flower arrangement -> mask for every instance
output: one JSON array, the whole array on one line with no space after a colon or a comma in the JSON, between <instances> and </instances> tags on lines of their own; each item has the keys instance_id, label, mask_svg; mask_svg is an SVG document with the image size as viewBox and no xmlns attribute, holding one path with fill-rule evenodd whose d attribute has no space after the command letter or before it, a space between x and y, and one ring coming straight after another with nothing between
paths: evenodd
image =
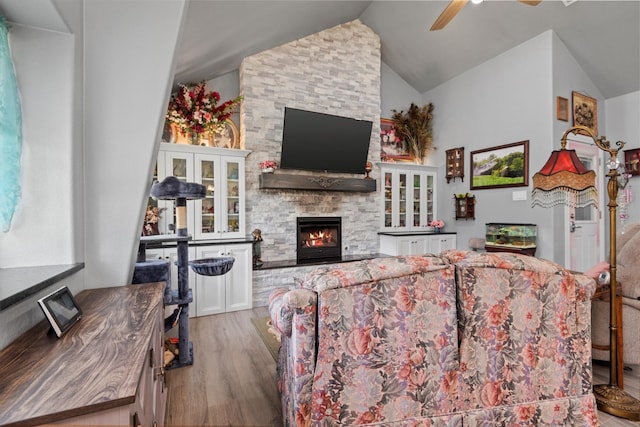
<instances>
[{"instance_id":1,"label":"flower arrangement","mask_svg":"<svg viewBox=\"0 0 640 427\"><path fill-rule=\"evenodd\" d=\"M159 234L158 226L158 222L160 218L161 212L167 208L161 208L148 206L146 211L144 220L143 225L143 235L155 235Z\"/></svg>"},{"instance_id":2,"label":"flower arrangement","mask_svg":"<svg viewBox=\"0 0 640 427\"><path fill-rule=\"evenodd\" d=\"M260 169L264 171L269 169L273 170L277 169L278 166L276 162L272 160L267 160L259 163Z\"/></svg>"},{"instance_id":3,"label":"flower arrangement","mask_svg":"<svg viewBox=\"0 0 640 427\"><path fill-rule=\"evenodd\" d=\"M445 224L444 221L440 220L434 220L430 222L429 226L440 229L441 228L443 228Z\"/></svg>"},{"instance_id":4,"label":"flower arrangement","mask_svg":"<svg viewBox=\"0 0 640 427\"><path fill-rule=\"evenodd\" d=\"M206 84L203 80L200 84L180 84L177 92L173 94L170 100L166 117L169 122L176 125L183 134L189 133L198 135L207 132L221 132L224 128L224 123L231 115L242 100L242 95L218 105L220 98L220 93L213 91L207 93Z\"/></svg>"}]
</instances>

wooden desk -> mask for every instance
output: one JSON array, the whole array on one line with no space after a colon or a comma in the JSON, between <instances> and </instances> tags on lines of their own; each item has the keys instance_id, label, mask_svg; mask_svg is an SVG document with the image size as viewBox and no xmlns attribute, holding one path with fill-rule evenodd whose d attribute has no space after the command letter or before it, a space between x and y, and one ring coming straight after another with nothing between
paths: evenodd
<instances>
[{"instance_id":1,"label":"wooden desk","mask_svg":"<svg viewBox=\"0 0 640 427\"><path fill-rule=\"evenodd\" d=\"M75 297L83 312L83 318L60 339L48 334L49 324L43 320L0 352L0 426L33 426L52 423L84 425L146 425L163 424L166 399L166 390L162 368L164 339L163 300L164 283L84 290Z\"/></svg>"}]
</instances>

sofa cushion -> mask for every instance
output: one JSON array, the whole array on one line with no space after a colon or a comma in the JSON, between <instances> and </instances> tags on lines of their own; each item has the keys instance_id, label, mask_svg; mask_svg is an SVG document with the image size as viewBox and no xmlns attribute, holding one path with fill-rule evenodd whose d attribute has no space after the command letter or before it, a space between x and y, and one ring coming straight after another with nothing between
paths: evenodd
<instances>
[{"instance_id":1,"label":"sofa cushion","mask_svg":"<svg viewBox=\"0 0 640 427\"><path fill-rule=\"evenodd\" d=\"M453 267L437 257L410 257L370 261L349 266L343 276L332 270L312 275L304 285L324 290L318 294L318 355L313 388L312 425L320 425L382 423L388 425L417 416L445 416L455 411L457 396L457 334L454 273Z\"/></svg>"},{"instance_id":2,"label":"sofa cushion","mask_svg":"<svg viewBox=\"0 0 640 427\"><path fill-rule=\"evenodd\" d=\"M587 395L591 393L590 309L590 301L596 282L584 276L575 276L555 263L524 255L501 253L480 253L453 251L442 255L450 259L456 259L456 272L458 288L458 316L460 336L461 410L470 410L508 405L514 405L563 397Z\"/></svg>"},{"instance_id":3,"label":"sofa cushion","mask_svg":"<svg viewBox=\"0 0 640 427\"><path fill-rule=\"evenodd\" d=\"M304 279L300 280L299 285L305 288L313 290L319 293L329 289L334 289L379 280L405 276L420 272L425 272L445 269L449 264L446 260L440 257L427 255L428 256L405 256L380 258L330 265L317 268L308 274Z\"/></svg>"},{"instance_id":4,"label":"sofa cushion","mask_svg":"<svg viewBox=\"0 0 640 427\"><path fill-rule=\"evenodd\" d=\"M616 278L621 290L622 295L628 298L640 299L640 265L638 261L640 258L640 222L629 224L622 230L618 233L616 242L617 250L617 273Z\"/></svg>"}]
</instances>

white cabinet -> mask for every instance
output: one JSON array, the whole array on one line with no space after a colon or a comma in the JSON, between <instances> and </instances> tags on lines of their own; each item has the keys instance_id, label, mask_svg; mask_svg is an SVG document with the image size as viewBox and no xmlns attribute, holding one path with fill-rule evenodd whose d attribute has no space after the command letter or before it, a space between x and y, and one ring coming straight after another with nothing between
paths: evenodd
<instances>
[{"instance_id":1,"label":"white cabinet","mask_svg":"<svg viewBox=\"0 0 640 427\"><path fill-rule=\"evenodd\" d=\"M206 187L205 199L187 200L187 224L188 232L195 240L245 238L245 157L249 154L249 150L229 149L162 143L157 160L157 179L161 181L168 176L174 176L183 181L200 183ZM174 213L174 200L161 200L156 202L159 208L164 208L159 223L160 234L174 234L173 226L175 222Z\"/></svg>"},{"instance_id":2,"label":"white cabinet","mask_svg":"<svg viewBox=\"0 0 640 427\"><path fill-rule=\"evenodd\" d=\"M420 255L429 253L438 254L444 250L456 248L456 234L402 234L398 235L380 234L380 253L388 255Z\"/></svg>"},{"instance_id":3,"label":"white cabinet","mask_svg":"<svg viewBox=\"0 0 640 427\"><path fill-rule=\"evenodd\" d=\"M454 249L456 248L457 240L455 234L436 234L429 236L429 249L431 253L438 254L445 250Z\"/></svg>"},{"instance_id":4,"label":"white cabinet","mask_svg":"<svg viewBox=\"0 0 640 427\"><path fill-rule=\"evenodd\" d=\"M424 254L429 252L429 241L425 235L412 235L398 236L380 235L380 252L389 255L415 255Z\"/></svg>"},{"instance_id":5,"label":"white cabinet","mask_svg":"<svg viewBox=\"0 0 640 427\"><path fill-rule=\"evenodd\" d=\"M188 260L226 256L234 257L235 261L230 271L224 275L218 276L210 276L198 275L189 267L188 272L189 287L192 291L193 300L189 305L189 317L195 317L247 309L252 309L252 243L238 243L234 244L219 244L199 246L188 246ZM171 272L171 280L173 289L177 289L178 279L176 260L177 260L177 247L167 247L163 249L146 249L146 260L165 259L170 260ZM174 310L175 306L168 306L167 315Z\"/></svg>"},{"instance_id":6,"label":"white cabinet","mask_svg":"<svg viewBox=\"0 0 640 427\"><path fill-rule=\"evenodd\" d=\"M425 231L437 214L436 205L436 187L437 169L433 167L410 164L394 164L380 163L382 182L381 188L382 212L382 219L381 230L386 231Z\"/></svg>"},{"instance_id":7,"label":"white cabinet","mask_svg":"<svg viewBox=\"0 0 640 427\"><path fill-rule=\"evenodd\" d=\"M251 243L239 244L196 247L196 259L226 256L232 256L235 260L233 266L228 273L218 276L198 276L195 281L197 298L196 309L196 316L202 316L252 308L252 284L251 275L252 247Z\"/></svg>"}]
</instances>

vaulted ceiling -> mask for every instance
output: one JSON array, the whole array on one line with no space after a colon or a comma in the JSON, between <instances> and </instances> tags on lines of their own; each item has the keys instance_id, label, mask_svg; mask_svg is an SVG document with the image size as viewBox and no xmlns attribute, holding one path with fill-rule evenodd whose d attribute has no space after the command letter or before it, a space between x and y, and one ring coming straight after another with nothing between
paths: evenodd
<instances>
[{"instance_id":1,"label":"vaulted ceiling","mask_svg":"<svg viewBox=\"0 0 640 427\"><path fill-rule=\"evenodd\" d=\"M537 6L528 6L514 0L487 0L478 6L469 2L443 30L431 32L429 28L447 5L449 1L314 1L306 0L272 1L268 0L250 1L188 0L188 9L176 65L175 83L208 80L238 69L244 57L354 19L360 19L380 36L382 44L382 60L419 92L423 93L513 47L550 29L556 33L606 99L640 90L640 1L544 0ZM65 31L66 26L57 13L56 3L63 0L0 0L0 11L10 21L57 31Z\"/></svg>"},{"instance_id":2,"label":"vaulted ceiling","mask_svg":"<svg viewBox=\"0 0 640 427\"><path fill-rule=\"evenodd\" d=\"M358 18L382 38L382 60L420 93L424 92L547 30L553 29L606 99L640 90L640 1L601 1L579 0L569 5L557 0L544 0L536 7L514 1L486 1L478 6L469 2L443 30L431 32L429 28L447 5L449 1L190 1L176 72L176 82L207 80L237 69L243 57Z\"/></svg>"}]
</instances>

